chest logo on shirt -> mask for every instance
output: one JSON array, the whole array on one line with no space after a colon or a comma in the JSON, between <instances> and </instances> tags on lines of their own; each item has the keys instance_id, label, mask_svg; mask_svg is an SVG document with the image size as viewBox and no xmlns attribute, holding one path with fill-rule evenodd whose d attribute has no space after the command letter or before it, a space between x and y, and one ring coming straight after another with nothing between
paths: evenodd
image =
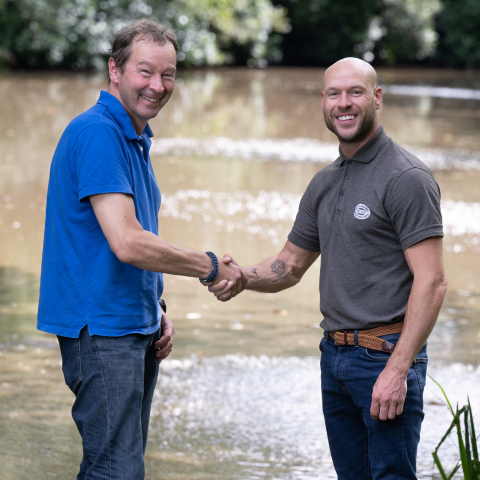
<instances>
[{"instance_id":1,"label":"chest logo on shirt","mask_svg":"<svg viewBox=\"0 0 480 480\"><path fill-rule=\"evenodd\" d=\"M366 205L362 204L358 204L355 208L354 217L361 220L366 219L370 216L370 210Z\"/></svg>"}]
</instances>

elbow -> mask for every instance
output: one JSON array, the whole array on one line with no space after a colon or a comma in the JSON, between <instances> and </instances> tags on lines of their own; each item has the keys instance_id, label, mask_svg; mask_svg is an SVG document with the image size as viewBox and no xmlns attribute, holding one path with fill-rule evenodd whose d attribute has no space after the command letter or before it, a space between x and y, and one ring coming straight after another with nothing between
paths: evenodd
<instances>
[{"instance_id":1,"label":"elbow","mask_svg":"<svg viewBox=\"0 0 480 480\"><path fill-rule=\"evenodd\" d=\"M292 270L292 274L290 277L291 286L294 286L299 283L303 276L303 274L304 272L295 271L295 270L296 269Z\"/></svg>"},{"instance_id":2,"label":"elbow","mask_svg":"<svg viewBox=\"0 0 480 480\"><path fill-rule=\"evenodd\" d=\"M442 274L435 278L433 282L432 281L432 286L435 293L435 296L440 300L438 301L443 302L445 296L447 291L447 282L446 278L444 274Z\"/></svg>"},{"instance_id":3,"label":"elbow","mask_svg":"<svg viewBox=\"0 0 480 480\"><path fill-rule=\"evenodd\" d=\"M442 297L442 300L445 296L448 288L448 283L445 276L443 276L438 288Z\"/></svg>"},{"instance_id":4,"label":"elbow","mask_svg":"<svg viewBox=\"0 0 480 480\"><path fill-rule=\"evenodd\" d=\"M136 254L137 250L134 240L131 236L121 240L110 246L113 253L114 253L120 262L124 263L134 265L138 259Z\"/></svg>"}]
</instances>

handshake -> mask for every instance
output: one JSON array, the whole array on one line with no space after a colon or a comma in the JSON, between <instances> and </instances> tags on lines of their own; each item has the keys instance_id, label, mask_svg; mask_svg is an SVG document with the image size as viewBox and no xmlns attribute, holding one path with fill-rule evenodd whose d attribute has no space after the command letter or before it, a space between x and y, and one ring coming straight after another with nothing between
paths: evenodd
<instances>
[{"instance_id":1,"label":"handshake","mask_svg":"<svg viewBox=\"0 0 480 480\"><path fill-rule=\"evenodd\" d=\"M210 282L201 281L202 285L207 286L209 291L214 294L217 299L223 302L229 301L247 288L247 275L245 269L242 269L234 259L230 255L225 254L222 259L218 261L218 273L214 280Z\"/></svg>"},{"instance_id":2,"label":"handshake","mask_svg":"<svg viewBox=\"0 0 480 480\"><path fill-rule=\"evenodd\" d=\"M299 282L305 272L319 256L321 252L305 250L287 241L281 252L264 260L255 266L241 267L230 255L226 254L218 262L218 272L213 282L201 281L216 298L223 302L228 301L246 289L266 293L275 293L293 286Z\"/></svg>"}]
</instances>

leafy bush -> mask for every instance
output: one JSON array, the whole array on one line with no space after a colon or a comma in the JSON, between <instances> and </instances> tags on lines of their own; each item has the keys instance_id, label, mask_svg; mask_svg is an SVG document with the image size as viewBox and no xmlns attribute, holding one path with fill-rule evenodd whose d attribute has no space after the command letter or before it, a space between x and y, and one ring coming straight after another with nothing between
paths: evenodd
<instances>
[{"instance_id":1,"label":"leafy bush","mask_svg":"<svg viewBox=\"0 0 480 480\"><path fill-rule=\"evenodd\" d=\"M440 0L277 0L277 3L285 7L291 20L292 28L291 32L285 35L283 43L284 62L291 65L328 65L343 57L356 56L371 62L392 64L399 63L412 63L423 59L433 54L435 50L437 35L434 30L434 19L441 6Z\"/></svg>"},{"instance_id":2,"label":"leafy bush","mask_svg":"<svg viewBox=\"0 0 480 480\"><path fill-rule=\"evenodd\" d=\"M175 29L180 45L179 60L186 65L216 65L250 60L254 64L266 65L268 61L281 60L281 53L269 37L272 32L284 32L288 26L284 10L280 7L274 7L269 0L177 0L0 0L0 56L7 65L28 68L67 68L82 69L103 66L110 50L111 43L116 32L125 25L136 19L155 16L163 23Z\"/></svg>"},{"instance_id":3,"label":"leafy bush","mask_svg":"<svg viewBox=\"0 0 480 480\"><path fill-rule=\"evenodd\" d=\"M436 18L436 30L439 36L437 49L433 60L435 64L439 65L457 67L480 67L480 2L477 0L442 0L443 5L443 9Z\"/></svg>"}]
</instances>

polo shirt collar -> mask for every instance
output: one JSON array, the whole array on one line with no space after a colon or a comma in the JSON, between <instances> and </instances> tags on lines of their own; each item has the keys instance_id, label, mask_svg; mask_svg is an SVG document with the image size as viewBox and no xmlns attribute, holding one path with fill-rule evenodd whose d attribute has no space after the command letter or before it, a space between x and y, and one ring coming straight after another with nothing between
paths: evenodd
<instances>
[{"instance_id":1,"label":"polo shirt collar","mask_svg":"<svg viewBox=\"0 0 480 480\"><path fill-rule=\"evenodd\" d=\"M97 103L107 107L111 115L121 128L125 136L131 141L142 137L137 135L131 119L127 112L121 103L117 98L106 91L102 90L99 99ZM153 137L153 133L148 123L147 124L143 132L149 137Z\"/></svg>"},{"instance_id":2,"label":"polo shirt collar","mask_svg":"<svg viewBox=\"0 0 480 480\"><path fill-rule=\"evenodd\" d=\"M339 151L340 157L335 161L335 165L339 166L347 160L352 160L364 163L368 163L373 160L376 156L381 146L387 137L382 126L379 127L371 139L354 154L353 157L349 158L344 155L340 147L339 146Z\"/></svg>"}]
</instances>

